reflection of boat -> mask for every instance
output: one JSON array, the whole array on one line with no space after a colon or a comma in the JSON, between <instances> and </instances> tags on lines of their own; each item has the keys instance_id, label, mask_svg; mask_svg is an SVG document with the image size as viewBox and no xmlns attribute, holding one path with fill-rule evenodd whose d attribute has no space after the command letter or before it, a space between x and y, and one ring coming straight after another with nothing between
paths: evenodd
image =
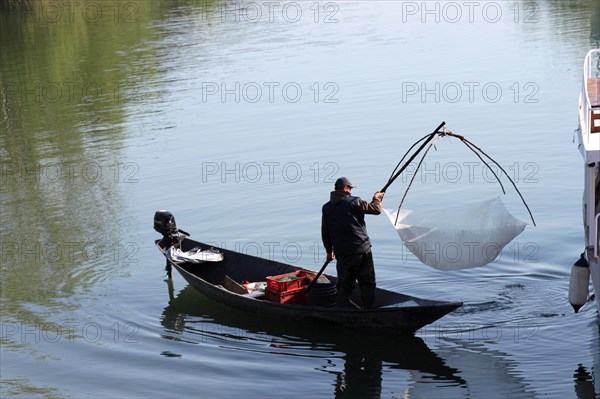
<instances>
[{"instance_id":1,"label":"reflection of boat","mask_svg":"<svg viewBox=\"0 0 600 399\"><path fill-rule=\"evenodd\" d=\"M580 96L579 108L578 147L584 159L584 177L583 216L585 236L585 249L580 267L583 263L584 268L575 266L572 277L570 297L577 294L577 291L583 292L581 303L575 303L574 307L583 305L587 292L588 281L591 276L596 294L596 304L600 312L600 182L600 78L598 69L593 73L592 68L593 62L600 63L600 49L589 51L585 58L583 72L583 84ZM576 275L581 277L576 281ZM586 271L578 274L576 272ZM584 269L589 266L589 270Z\"/></svg>"},{"instance_id":2,"label":"reflection of boat","mask_svg":"<svg viewBox=\"0 0 600 399\"><path fill-rule=\"evenodd\" d=\"M574 382L574 389L577 399L600 398L600 380L599 376L600 366L600 325L595 330L592 340L590 342L590 351L593 356L593 361L591 367L583 364L579 363L573 374Z\"/></svg>"},{"instance_id":3,"label":"reflection of boat","mask_svg":"<svg viewBox=\"0 0 600 399\"><path fill-rule=\"evenodd\" d=\"M368 398L391 397L420 398L449 397L461 398L498 397L514 397L527 398L536 396L528 386L517 364L505 353L491 349L475 342L460 341L432 350L424 339L417 336L408 335L399 340L392 337L374 339L373 335L357 332L350 334L341 332L335 328L300 328L262 318L240 311L232 313L230 308L198 294L189 284L176 295L171 294L169 303L163 311L161 323L165 328L165 339L187 343L213 343L223 349L230 348L237 352L247 350L250 358L260 354L279 356L291 355L313 359L310 364L316 370L330 375L336 398ZM181 345L181 350L198 351L188 345ZM272 364L276 362L262 357L264 364ZM177 356L186 357L186 353L178 352ZM397 373L404 370L410 373Z\"/></svg>"},{"instance_id":4,"label":"reflection of boat","mask_svg":"<svg viewBox=\"0 0 600 399\"><path fill-rule=\"evenodd\" d=\"M447 366L444 360L434 353L422 339L413 335L406 335L400 340L392 338L374 339L373 335L359 332L348 334L327 326L320 328L298 328L288 324L257 317L248 313L239 311L232 314L230 308L210 300L196 292L189 284L176 295L170 294L169 305L164 309L161 324L168 330L177 331L177 339L169 335L166 339L187 342L206 342L212 340L221 347L233 347L237 350L247 349L252 357L259 353L278 355L289 354L316 359L321 358L324 365L317 370L331 374L337 397L380 397L376 393L381 390L384 376L384 370L398 369L418 373L419 377L412 383L430 383L432 377L441 384L452 386L465 386L466 382L460 375L460 371ZM343 372L338 366L342 366L336 359L343 360ZM169 279L169 290L173 289ZM336 363L337 367L332 367L332 362Z\"/></svg>"},{"instance_id":5,"label":"reflection of boat","mask_svg":"<svg viewBox=\"0 0 600 399\"><path fill-rule=\"evenodd\" d=\"M451 385L445 384L442 389L434 384L415 384L407 388L404 397L409 398L434 398L438 397L451 398L533 398L539 397L536 393L532 392L516 363L509 355L500 351L487 348L483 345L471 342L461 342L461 346L449 350L443 349L437 351L438 355L445 360L447 365L458 370L461 377L465 380L465 384ZM420 372L413 372L413 378L417 381L424 379Z\"/></svg>"},{"instance_id":6,"label":"reflection of boat","mask_svg":"<svg viewBox=\"0 0 600 399\"><path fill-rule=\"evenodd\" d=\"M267 276L274 276L301 270L297 267L220 248L215 249L223 253L224 259L219 262L194 263L174 262L166 256L168 266L172 266L196 289L212 299L235 308L267 317L299 323L311 322L385 334L413 333L422 327L433 322L461 306L461 302L447 302L422 299L378 288L374 307L369 309L341 308L312 305L282 304L249 294L240 293L236 288L245 281L254 282L266 281ZM184 252L197 248L210 250L208 245L186 238L175 238L178 230L171 214L163 211L162 215L168 214L169 221L164 223L160 221L161 214L155 215L155 229L164 235L163 239L155 241L163 255L174 242ZM358 288L352 298L356 303L360 303ZM335 284L336 277L326 276Z\"/></svg>"}]
</instances>

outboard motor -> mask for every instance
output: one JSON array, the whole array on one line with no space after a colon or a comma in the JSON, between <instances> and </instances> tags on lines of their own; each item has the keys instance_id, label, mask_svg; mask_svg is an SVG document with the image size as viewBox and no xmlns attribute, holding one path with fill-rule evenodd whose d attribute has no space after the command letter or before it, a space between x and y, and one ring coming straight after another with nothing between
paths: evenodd
<instances>
[{"instance_id":1,"label":"outboard motor","mask_svg":"<svg viewBox=\"0 0 600 399\"><path fill-rule=\"evenodd\" d=\"M177 228L174 216L172 213L166 210L159 210L155 212L154 219L154 230L163 235L163 236L167 241L168 247L175 245L179 245L184 237L185 236L189 236L190 234L182 230ZM184 236L180 235L183 234Z\"/></svg>"},{"instance_id":2,"label":"outboard motor","mask_svg":"<svg viewBox=\"0 0 600 399\"><path fill-rule=\"evenodd\" d=\"M166 249L172 246L180 246L182 241L185 236L189 236L189 233L186 232L177 228L174 216L172 213L166 210L159 210L155 212L154 219L154 230L161 234L166 245L163 247ZM171 278L171 266L167 260L166 269L169 278Z\"/></svg>"},{"instance_id":3,"label":"outboard motor","mask_svg":"<svg viewBox=\"0 0 600 399\"><path fill-rule=\"evenodd\" d=\"M155 212L154 219L154 230L164 236L168 241L171 246L177 242L178 233L174 215L170 212L166 210L159 210ZM174 242L173 238L177 239Z\"/></svg>"}]
</instances>

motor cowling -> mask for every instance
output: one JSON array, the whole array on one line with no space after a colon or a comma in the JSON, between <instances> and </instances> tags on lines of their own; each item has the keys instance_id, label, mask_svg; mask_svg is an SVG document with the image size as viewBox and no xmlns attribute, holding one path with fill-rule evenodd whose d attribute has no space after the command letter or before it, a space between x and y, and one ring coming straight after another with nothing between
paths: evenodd
<instances>
[{"instance_id":1,"label":"motor cowling","mask_svg":"<svg viewBox=\"0 0 600 399\"><path fill-rule=\"evenodd\" d=\"M166 210L159 210L155 212L154 219L154 230L166 237L178 234L177 233L177 228L174 216L172 213Z\"/></svg>"},{"instance_id":2,"label":"motor cowling","mask_svg":"<svg viewBox=\"0 0 600 399\"><path fill-rule=\"evenodd\" d=\"M163 245L166 248L173 246L181 247L181 244L185 237L190 235L190 234L178 228L177 228L174 216L171 212L164 210L159 210L155 212L154 219L154 230L163 235Z\"/></svg>"}]
</instances>

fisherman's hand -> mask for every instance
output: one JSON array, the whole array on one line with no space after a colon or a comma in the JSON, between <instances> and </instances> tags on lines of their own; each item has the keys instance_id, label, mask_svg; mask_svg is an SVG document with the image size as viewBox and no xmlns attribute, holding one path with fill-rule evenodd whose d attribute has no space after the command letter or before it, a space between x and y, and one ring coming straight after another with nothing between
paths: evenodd
<instances>
[{"instance_id":1,"label":"fisherman's hand","mask_svg":"<svg viewBox=\"0 0 600 399\"><path fill-rule=\"evenodd\" d=\"M329 262L333 260L334 258L334 253L332 252L327 252L326 259Z\"/></svg>"},{"instance_id":2,"label":"fisherman's hand","mask_svg":"<svg viewBox=\"0 0 600 399\"><path fill-rule=\"evenodd\" d=\"M373 197L376 201L377 200L381 201L383 198L385 194L384 192L376 192Z\"/></svg>"}]
</instances>

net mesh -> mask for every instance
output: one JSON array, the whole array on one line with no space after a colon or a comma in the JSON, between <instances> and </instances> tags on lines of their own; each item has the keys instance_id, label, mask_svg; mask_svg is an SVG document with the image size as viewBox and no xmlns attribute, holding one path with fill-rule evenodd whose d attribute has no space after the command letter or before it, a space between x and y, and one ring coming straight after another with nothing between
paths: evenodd
<instances>
[{"instance_id":1,"label":"net mesh","mask_svg":"<svg viewBox=\"0 0 600 399\"><path fill-rule=\"evenodd\" d=\"M445 271L471 268L485 265L493 261L500 253L503 248L524 230L526 224L510 214L499 197L491 199L450 207L432 212L401 210L396 223L397 210L384 209L407 249L415 255L421 262L436 269Z\"/></svg>"}]
</instances>

